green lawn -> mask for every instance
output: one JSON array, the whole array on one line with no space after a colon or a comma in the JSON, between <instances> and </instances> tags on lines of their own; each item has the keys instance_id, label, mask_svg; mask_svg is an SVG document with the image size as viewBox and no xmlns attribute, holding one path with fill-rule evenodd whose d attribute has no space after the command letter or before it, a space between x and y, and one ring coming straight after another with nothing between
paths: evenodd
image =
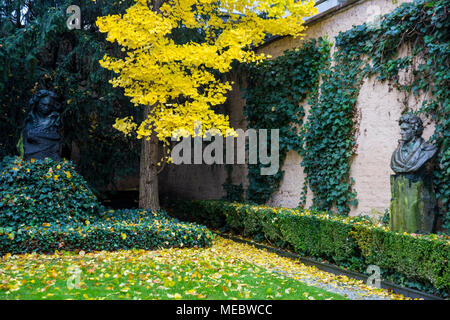
<instances>
[{"instance_id":1,"label":"green lawn","mask_svg":"<svg viewBox=\"0 0 450 320\"><path fill-rule=\"evenodd\" d=\"M69 252L46 255L31 254L6 257L0 260L0 299L294 299L299 300L318 299L346 299L339 295L333 294L318 288L306 286L302 282L273 273L249 263L218 253L213 247L205 249L167 249L155 251L134 250L110 252L79 253Z\"/></svg>"}]
</instances>

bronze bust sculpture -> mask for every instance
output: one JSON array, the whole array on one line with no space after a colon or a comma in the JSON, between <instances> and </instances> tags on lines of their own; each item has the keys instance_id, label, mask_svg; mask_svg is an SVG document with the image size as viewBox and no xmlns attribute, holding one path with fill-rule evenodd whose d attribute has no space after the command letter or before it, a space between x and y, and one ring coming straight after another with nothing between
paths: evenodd
<instances>
[{"instance_id":1,"label":"bronze bust sculpture","mask_svg":"<svg viewBox=\"0 0 450 320\"><path fill-rule=\"evenodd\" d=\"M412 173L417 172L436 155L437 147L426 143L422 137L423 129L423 124L421 119L417 116L410 114L404 114L399 120L402 139L399 142L399 146L394 152L391 159L391 168L396 173Z\"/></svg>"},{"instance_id":2,"label":"bronze bust sculpture","mask_svg":"<svg viewBox=\"0 0 450 320\"><path fill-rule=\"evenodd\" d=\"M437 208L436 203L436 197L433 189L432 172L434 164L434 159L437 152L438 148L424 141L422 137L423 129L423 125L422 121L418 116L411 114L405 114L400 117L399 122L401 134L399 145L391 157L391 168L396 174L391 176L391 191L392 195L390 207L390 222L391 230L395 231L415 233L431 233L434 229L436 212Z\"/></svg>"},{"instance_id":3,"label":"bronze bust sculpture","mask_svg":"<svg viewBox=\"0 0 450 320\"><path fill-rule=\"evenodd\" d=\"M58 132L60 121L60 114L61 108L57 101L57 97L54 92L46 90L41 90L30 99L30 110L25 122L25 126L22 133L25 160L33 159L39 159L50 158L57 161L61 160L59 153L60 142L61 138Z\"/></svg>"}]
</instances>

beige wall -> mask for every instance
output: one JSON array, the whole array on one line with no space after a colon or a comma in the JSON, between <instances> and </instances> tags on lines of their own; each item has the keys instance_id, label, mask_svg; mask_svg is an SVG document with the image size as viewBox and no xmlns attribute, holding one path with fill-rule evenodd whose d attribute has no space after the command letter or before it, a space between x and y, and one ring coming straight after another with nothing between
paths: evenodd
<instances>
[{"instance_id":1,"label":"beige wall","mask_svg":"<svg viewBox=\"0 0 450 320\"><path fill-rule=\"evenodd\" d=\"M416 101L393 89L386 83L382 84L373 79L366 79L361 89L357 105L359 116L359 131L357 135L357 150L351 166L351 175L355 181L355 188L358 194L359 205L351 210L351 216L363 213L370 214L381 214L389 206L390 196L390 157L396 147L399 136L398 119L405 106L413 108L421 103L420 99ZM336 12L325 18L309 25L305 35L305 39L327 36L329 40L333 41L340 31L345 31L356 25L374 20L374 13L385 14L397 7L404 1L380 0L360 1L353 5ZM184 192L193 198L218 198L222 193L220 186L226 176L223 168L198 170L189 168L173 168L163 185L169 186L166 191ZM280 187L268 204L275 206L294 207L298 205L305 176L300 165L301 157L294 152L289 152L283 167L285 175ZM243 127L245 123L242 111L245 102L240 98L239 85L236 84L228 102L232 125ZM285 50L300 46L303 39L282 38L263 47L259 51L277 57ZM246 168L238 167L233 172L233 183L245 182ZM425 122L424 138L428 138L433 133L433 125ZM312 195L309 190L307 198L307 206L311 205ZM308 106L304 107L308 113Z\"/></svg>"}]
</instances>

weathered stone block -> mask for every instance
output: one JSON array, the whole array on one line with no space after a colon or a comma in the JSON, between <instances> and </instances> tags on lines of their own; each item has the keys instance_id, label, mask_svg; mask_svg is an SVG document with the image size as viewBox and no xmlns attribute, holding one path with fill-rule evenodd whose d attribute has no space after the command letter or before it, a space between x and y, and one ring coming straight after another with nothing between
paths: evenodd
<instances>
[{"instance_id":1,"label":"weathered stone block","mask_svg":"<svg viewBox=\"0 0 450 320\"><path fill-rule=\"evenodd\" d=\"M431 178L420 174L412 174L406 173L402 174L391 175L391 189L392 197L390 205L390 226L391 230L396 231L412 233L430 233L434 231L436 207L436 197L433 188Z\"/></svg>"}]
</instances>

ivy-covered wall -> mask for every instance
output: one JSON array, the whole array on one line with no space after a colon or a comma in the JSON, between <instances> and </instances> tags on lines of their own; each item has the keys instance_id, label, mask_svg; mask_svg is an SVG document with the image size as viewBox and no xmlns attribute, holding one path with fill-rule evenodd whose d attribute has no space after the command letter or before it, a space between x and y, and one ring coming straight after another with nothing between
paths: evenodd
<instances>
[{"instance_id":1,"label":"ivy-covered wall","mask_svg":"<svg viewBox=\"0 0 450 320\"><path fill-rule=\"evenodd\" d=\"M282 151L283 168L280 179L261 181L250 172L247 191L250 200L283 207L312 206L327 210L331 208L342 214L372 214L383 215L390 202L390 158L398 143L399 135L398 119L403 112L420 110L425 123L424 139L433 138L441 147L441 164L445 165L448 154L448 110L448 91L445 87L448 58L448 34L443 31L448 22L448 16L445 12L448 1L417 1L412 5L401 6L405 1L378 0L358 2L322 19L309 24L305 39L281 38L262 47L258 50L276 57L286 56L285 51L303 47L313 39L326 38L333 44L329 60L324 62L319 86L308 88L308 97L300 105L298 112L305 115L293 121L299 125L306 124L306 132L303 137L304 148L299 147L292 139L288 142L296 144ZM256 104L253 96L243 109L251 127L261 127L262 123L257 110L248 111L249 107L260 108L264 115L265 101ZM436 172L436 182L440 183L441 200L445 212L448 184L445 172ZM234 102L232 113L240 112L246 101L238 99L243 93L235 89L231 98ZM434 84L434 96L420 91L428 83ZM379 24L376 15L384 15L388 17ZM211 199L208 192L195 198ZM415 74L407 69L411 65L418 70ZM233 183L238 184L245 179L241 176ZM283 73L282 67L278 70L274 61L274 67L278 73ZM286 65L287 74L292 66ZM305 98L303 92L297 98Z\"/></svg>"},{"instance_id":2,"label":"ivy-covered wall","mask_svg":"<svg viewBox=\"0 0 450 320\"><path fill-rule=\"evenodd\" d=\"M287 50L281 56L263 63L247 66L248 83L244 96L246 103L243 111L248 123L248 128L261 129L279 129L279 152L280 166L282 166L288 153L292 151L302 155L304 147L303 130L305 126L305 109L302 103L307 97L315 96L319 85L320 75L328 65L331 43L320 38L306 41L298 48ZM261 204L266 203L279 188L280 184L284 177L284 171L280 170L274 175L262 176L259 171L266 165L258 164L249 164L249 185L245 196L249 201Z\"/></svg>"},{"instance_id":3,"label":"ivy-covered wall","mask_svg":"<svg viewBox=\"0 0 450 320\"><path fill-rule=\"evenodd\" d=\"M357 194L358 206L350 206L350 215L357 215L363 213L377 213L382 214L389 204L390 198L389 176L392 172L389 165L392 152L397 147L399 136L398 119L407 106L413 111L419 109L426 95L415 96L400 91L387 82L380 82L375 75L364 78L357 91L355 110L353 118L355 132L354 153L350 159L351 164L349 176L355 180L352 189ZM329 40L333 42L332 55L336 52L335 40L338 35L364 23L371 25L377 20L373 13L384 15L390 13L407 1L376 0L378 1L362 1L352 7L337 12L323 20L310 25L304 39L283 38L260 48L260 51L275 57L282 55L285 50L301 46L306 40L328 36ZM298 153L290 152L287 156L284 167L285 176L277 192L273 194L270 205L296 207L302 191L299 185L303 184L306 178L305 169L299 164L304 160ZM429 139L434 132L434 121L422 117L425 121L424 139ZM309 187L306 196L306 207L313 205L314 196ZM402 45L399 49L399 57L403 57L409 54L408 46ZM411 74L400 71L400 81L406 82ZM305 106L306 117L311 113L310 107L305 100Z\"/></svg>"}]
</instances>

